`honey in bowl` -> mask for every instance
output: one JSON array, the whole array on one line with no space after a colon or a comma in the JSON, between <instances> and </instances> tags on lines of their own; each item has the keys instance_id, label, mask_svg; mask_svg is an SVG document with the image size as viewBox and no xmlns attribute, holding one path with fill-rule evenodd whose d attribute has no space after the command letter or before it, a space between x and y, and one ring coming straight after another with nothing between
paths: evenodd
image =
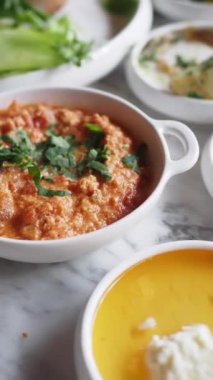
<instances>
[{"instance_id":1,"label":"honey in bowl","mask_svg":"<svg viewBox=\"0 0 213 380\"><path fill-rule=\"evenodd\" d=\"M213 283L212 279L213 261L213 250L197 249L195 250L180 250L158 255L143 261L128 270L115 281L102 298L95 317L93 336L93 347L96 363L103 380L150 380L149 372L146 365L145 354L148 345L155 334L162 336L175 333L184 326L198 324L206 324L213 332ZM143 322L150 318L154 319L157 324L147 329L141 329Z\"/></svg>"}]
</instances>

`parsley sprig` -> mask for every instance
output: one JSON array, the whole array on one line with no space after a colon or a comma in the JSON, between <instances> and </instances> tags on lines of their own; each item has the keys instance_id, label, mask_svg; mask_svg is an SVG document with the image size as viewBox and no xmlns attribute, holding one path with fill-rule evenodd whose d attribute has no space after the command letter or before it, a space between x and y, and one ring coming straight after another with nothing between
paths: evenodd
<instances>
[{"instance_id":1,"label":"parsley sprig","mask_svg":"<svg viewBox=\"0 0 213 380\"><path fill-rule=\"evenodd\" d=\"M89 123L84 126L88 132L88 138L82 142L76 141L75 135L71 134L66 136L60 136L57 131L54 124L51 124L46 131L47 139L37 144L32 144L27 132L23 130L17 130L15 137L8 134L4 134L0 136L0 166L7 167L12 166L27 170L32 177L39 194L43 196L65 196L70 194L70 192L61 190L49 189L42 185L43 180L50 183L54 183L54 174L60 174L72 179L75 179L80 177L90 170L96 172L103 177L104 180L110 180L111 178L109 171L105 163L110 154L109 149L104 144L104 138L105 134L102 128L96 124ZM79 148L81 155L80 159L76 160L76 149Z\"/></svg>"},{"instance_id":2,"label":"parsley sprig","mask_svg":"<svg viewBox=\"0 0 213 380\"><path fill-rule=\"evenodd\" d=\"M81 177L89 171L96 172L106 181L110 180L111 178L106 162L111 152L104 143L105 134L101 126L93 123L89 123L85 125L88 136L84 141L77 141L75 135L72 134L64 136L59 135L55 122L48 127L45 133L47 139L37 144L32 143L27 132L23 130L17 130L15 135L4 134L0 136L0 167L18 167L29 172L33 179L39 195L48 197L57 196L68 196L71 192L58 189L50 189L43 186L42 181L54 184L54 174L63 175L71 179L77 179ZM125 155L122 159L122 163L136 172L141 175L143 166L147 165L147 145L142 143L134 153ZM80 154L80 158L76 159L76 149Z\"/></svg>"},{"instance_id":3,"label":"parsley sprig","mask_svg":"<svg viewBox=\"0 0 213 380\"><path fill-rule=\"evenodd\" d=\"M129 168L133 169L136 173L141 174L142 172L142 171L141 167L148 164L147 159L148 148L146 144L145 143L141 143L143 144L140 144L137 150L132 154L125 155L122 160L123 163Z\"/></svg>"},{"instance_id":4,"label":"parsley sprig","mask_svg":"<svg viewBox=\"0 0 213 380\"><path fill-rule=\"evenodd\" d=\"M176 66L183 68L186 68L184 69L194 66L196 66L196 61L194 59L190 60L185 59L183 56L179 55L177 55L176 58Z\"/></svg>"}]
</instances>

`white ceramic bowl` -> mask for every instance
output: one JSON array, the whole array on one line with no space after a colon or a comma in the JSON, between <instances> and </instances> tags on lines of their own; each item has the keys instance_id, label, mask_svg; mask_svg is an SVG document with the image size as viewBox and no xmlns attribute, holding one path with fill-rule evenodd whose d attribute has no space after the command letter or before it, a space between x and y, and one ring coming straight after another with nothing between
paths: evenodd
<instances>
[{"instance_id":1,"label":"white ceramic bowl","mask_svg":"<svg viewBox=\"0 0 213 380\"><path fill-rule=\"evenodd\" d=\"M212 124L213 116L213 100L196 99L183 96L178 96L168 92L155 88L149 83L140 67L139 60L139 55L143 49L151 39L160 37L171 33L172 32L190 27L213 28L213 22L209 22L197 21L198 22L177 23L157 28L150 33L148 37L142 38L142 41L134 47L127 62L126 69L126 75L128 83L133 92L139 99L150 107L161 113L174 118L197 124Z\"/></svg>"},{"instance_id":2,"label":"white ceramic bowl","mask_svg":"<svg viewBox=\"0 0 213 380\"><path fill-rule=\"evenodd\" d=\"M208 140L204 148L201 160L201 169L203 180L207 190L212 198L213 196L213 135L211 135L211 136Z\"/></svg>"},{"instance_id":3,"label":"white ceramic bowl","mask_svg":"<svg viewBox=\"0 0 213 380\"><path fill-rule=\"evenodd\" d=\"M190 0L153 0L154 2L155 9L161 13L165 16L174 20L201 20L212 21L213 17L213 4L209 3L202 3L194 2Z\"/></svg>"},{"instance_id":4,"label":"white ceramic bowl","mask_svg":"<svg viewBox=\"0 0 213 380\"><path fill-rule=\"evenodd\" d=\"M0 257L14 260L39 263L64 261L99 248L105 244L126 233L132 225L145 216L148 211L155 206L168 180L175 175L189 170L197 161L199 154L199 147L196 138L189 128L180 122L172 121L159 121L151 119L140 110L124 100L112 95L92 89L68 89L51 88L47 89L38 89L13 92L5 94L0 94L0 108L7 107L14 98L19 102L24 103L46 102L47 103L61 105L67 107L78 107L91 111L109 115L109 117L135 136L139 142L141 140L148 144L150 157L154 175L153 189L150 195L146 201L134 211L120 220L100 230L79 236L58 240L38 241L18 240L6 238L0 238ZM165 137L168 134L173 135L181 141L185 149L185 155L180 159L174 162L170 157L169 149Z\"/></svg>"},{"instance_id":5,"label":"white ceramic bowl","mask_svg":"<svg viewBox=\"0 0 213 380\"><path fill-rule=\"evenodd\" d=\"M59 14L65 14L71 17L75 25L79 26L77 29L84 39L88 39L94 42L94 50L90 53L90 58L79 67L69 64L65 64L52 69L40 70L19 75L4 78L0 78L0 91L28 88L35 86L85 86L99 79L107 74L118 65L133 44L139 41L141 35L146 35L150 29L152 24L152 4L151 0L139 0L138 8L135 14L128 23L119 30L118 34L116 31L121 23L121 19L107 13L100 5L100 0L68 0L66 5Z\"/></svg>"},{"instance_id":6,"label":"white ceramic bowl","mask_svg":"<svg viewBox=\"0 0 213 380\"><path fill-rule=\"evenodd\" d=\"M83 314L79 321L76 332L75 341L75 361L78 378L80 380L103 380L97 368L93 354L92 341L93 343L93 328L94 320L97 308L104 294L114 282L119 277L130 268L147 258L159 254L164 254L168 252L176 250L195 249L199 249L213 250L213 242L201 241L180 241L178 242L173 242L159 245L145 250L138 253L121 264L105 276L103 280L98 285L90 298Z\"/></svg>"}]
</instances>

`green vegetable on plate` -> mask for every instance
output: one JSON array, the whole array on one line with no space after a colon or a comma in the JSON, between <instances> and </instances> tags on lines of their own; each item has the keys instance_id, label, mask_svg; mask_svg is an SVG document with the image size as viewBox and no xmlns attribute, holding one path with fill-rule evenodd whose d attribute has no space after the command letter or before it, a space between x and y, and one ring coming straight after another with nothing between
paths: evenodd
<instances>
[{"instance_id":1,"label":"green vegetable on plate","mask_svg":"<svg viewBox=\"0 0 213 380\"><path fill-rule=\"evenodd\" d=\"M80 66L83 60L88 57L91 44L81 40L77 36L76 31L70 19L66 16L56 18L51 16L29 4L26 0L1 0L0 5L0 46L1 50L0 71L0 77L24 73L29 71L55 67L69 62L75 65Z\"/></svg>"},{"instance_id":2,"label":"green vegetable on plate","mask_svg":"<svg viewBox=\"0 0 213 380\"><path fill-rule=\"evenodd\" d=\"M139 2L138 0L102 0L102 3L106 10L112 13L119 15L129 15L133 14L136 10Z\"/></svg>"}]
</instances>

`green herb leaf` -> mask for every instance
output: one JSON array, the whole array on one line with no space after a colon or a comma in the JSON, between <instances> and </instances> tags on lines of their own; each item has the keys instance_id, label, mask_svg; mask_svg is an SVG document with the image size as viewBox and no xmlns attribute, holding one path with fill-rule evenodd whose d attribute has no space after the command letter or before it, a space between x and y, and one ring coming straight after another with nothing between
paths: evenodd
<instances>
[{"instance_id":1,"label":"green herb leaf","mask_svg":"<svg viewBox=\"0 0 213 380\"><path fill-rule=\"evenodd\" d=\"M88 154L88 159L91 160L96 160L96 159L98 155L98 151L95 149L91 149Z\"/></svg>"},{"instance_id":2,"label":"green herb leaf","mask_svg":"<svg viewBox=\"0 0 213 380\"><path fill-rule=\"evenodd\" d=\"M36 26L41 27L44 23L49 17L46 13L31 5L28 1L24 0L1 0L0 7L0 17L5 18L14 19L16 22L24 20L32 23Z\"/></svg>"},{"instance_id":3,"label":"green herb leaf","mask_svg":"<svg viewBox=\"0 0 213 380\"><path fill-rule=\"evenodd\" d=\"M98 152L97 159L97 160L101 162L105 162L107 160L111 153L108 147L106 145L102 148L100 148L96 151Z\"/></svg>"},{"instance_id":4,"label":"green herb leaf","mask_svg":"<svg viewBox=\"0 0 213 380\"><path fill-rule=\"evenodd\" d=\"M32 145L30 141L28 141L27 137L24 132L20 133L22 131L17 131L17 137L12 137L8 135L2 135L1 137L2 141L7 142L12 145L9 147L1 146L0 149L0 165L9 166L13 166L17 165L22 168L26 168L28 165L32 163L32 154L31 156Z\"/></svg>"},{"instance_id":5,"label":"green herb leaf","mask_svg":"<svg viewBox=\"0 0 213 380\"><path fill-rule=\"evenodd\" d=\"M9 143L13 145L17 145L17 143L18 143L16 139L11 136L7 134L3 134L0 136L1 140L3 140L5 142Z\"/></svg>"},{"instance_id":6,"label":"green herb leaf","mask_svg":"<svg viewBox=\"0 0 213 380\"><path fill-rule=\"evenodd\" d=\"M101 163L98 161L89 161L87 165L87 167L94 170L98 172L102 175L104 179L109 180L111 179L111 174L110 176L109 171L107 167L107 166L102 163Z\"/></svg>"},{"instance_id":7,"label":"green herb leaf","mask_svg":"<svg viewBox=\"0 0 213 380\"><path fill-rule=\"evenodd\" d=\"M52 177L48 176L43 176L42 175L41 180L44 180L50 183L54 183L54 181Z\"/></svg>"},{"instance_id":8,"label":"green herb leaf","mask_svg":"<svg viewBox=\"0 0 213 380\"><path fill-rule=\"evenodd\" d=\"M133 169L136 173L141 174L141 170L138 164L138 157L134 154L129 154L131 155L127 155L123 157L122 162L129 168Z\"/></svg>"},{"instance_id":9,"label":"green herb leaf","mask_svg":"<svg viewBox=\"0 0 213 380\"><path fill-rule=\"evenodd\" d=\"M85 145L89 148L96 148L100 147L103 143L103 139L105 135L105 134L101 126L91 123L89 123L84 126L90 131L90 137L85 141Z\"/></svg>"},{"instance_id":10,"label":"green herb leaf","mask_svg":"<svg viewBox=\"0 0 213 380\"><path fill-rule=\"evenodd\" d=\"M97 133L104 133L103 129L102 128L102 127L97 124L93 123L87 123L85 126L86 128L92 132Z\"/></svg>"},{"instance_id":11,"label":"green herb leaf","mask_svg":"<svg viewBox=\"0 0 213 380\"><path fill-rule=\"evenodd\" d=\"M33 144L32 144L30 139L29 136L26 131L19 129L21 130L17 130L16 134L18 138L18 140L17 144L20 145L25 144L28 149L31 150L33 149Z\"/></svg>"},{"instance_id":12,"label":"green herb leaf","mask_svg":"<svg viewBox=\"0 0 213 380\"><path fill-rule=\"evenodd\" d=\"M2 145L0 145L0 166L16 166L23 169L27 169L32 176L39 194L45 196L51 196L55 195L62 196L71 194L67 191L47 189L41 185L41 181L44 180L50 182L54 182L51 174L62 174L71 179L75 179L81 177L88 169L93 170L102 175L104 179L108 180L111 178L107 166L103 164L109 156L110 152L107 146L102 146L104 134L102 129L90 125L89 129L91 136L89 141L95 145L85 151L85 146L88 141L84 142L77 142L74 135L63 136L55 135L54 126L48 128L49 135L46 140L36 144L32 143L26 131L18 130L15 136L5 135L0 136L0 140L2 140ZM76 163L75 150L80 145L82 145L82 157ZM5 143L10 144L7 147ZM41 174L45 171L45 175Z\"/></svg>"},{"instance_id":13,"label":"green herb leaf","mask_svg":"<svg viewBox=\"0 0 213 380\"><path fill-rule=\"evenodd\" d=\"M56 122L52 122L48 127L46 131L45 132L46 136L50 137L51 136L58 136L58 133L56 129L55 128L57 124Z\"/></svg>"},{"instance_id":14,"label":"green herb leaf","mask_svg":"<svg viewBox=\"0 0 213 380\"><path fill-rule=\"evenodd\" d=\"M39 168L35 166L34 167L30 167L28 168L28 172L32 175L33 179L38 191L39 195L50 197L53 196L59 196L61 197L70 195L70 192L61 190L56 190L48 189L44 188L41 184L41 173Z\"/></svg>"},{"instance_id":15,"label":"green herb leaf","mask_svg":"<svg viewBox=\"0 0 213 380\"><path fill-rule=\"evenodd\" d=\"M196 65L196 61L194 60L188 60L183 57L179 55L177 55L176 58L176 65L182 68L187 68L191 66L195 66Z\"/></svg>"},{"instance_id":16,"label":"green herb leaf","mask_svg":"<svg viewBox=\"0 0 213 380\"><path fill-rule=\"evenodd\" d=\"M78 174L74 172L68 171L66 169L62 169L60 173L67 177L72 179L76 179L79 178Z\"/></svg>"},{"instance_id":17,"label":"green herb leaf","mask_svg":"<svg viewBox=\"0 0 213 380\"><path fill-rule=\"evenodd\" d=\"M65 167L69 167L69 161L66 155L67 151L68 150L60 147L55 146L57 147L51 147L46 150L44 155L45 155L46 158L49 165L61 168Z\"/></svg>"},{"instance_id":18,"label":"green herb leaf","mask_svg":"<svg viewBox=\"0 0 213 380\"><path fill-rule=\"evenodd\" d=\"M75 157L73 153L73 151L69 151L68 156L67 154L68 161L68 165L69 169L73 169L76 168L76 162Z\"/></svg>"},{"instance_id":19,"label":"green herb leaf","mask_svg":"<svg viewBox=\"0 0 213 380\"><path fill-rule=\"evenodd\" d=\"M53 136L55 135L51 136L50 136L47 142L47 144L57 147L63 148L64 150L68 150L70 145L69 144L63 137L59 136Z\"/></svg>"},{"instance_id":20,"label":"green herb leaf","mask_svg":"<svg viewBox=\"0 0 213 380\"><path fill-rule=\"evenodd\" d=\"M139 166L143 166L148 165L148 149L147 144L143 143L141 143L137 149L135 153L127 155L123 157L122 162L129 168L133 169L136 173L141 174L141 167Z\"/></svg>"}]
</instances>

